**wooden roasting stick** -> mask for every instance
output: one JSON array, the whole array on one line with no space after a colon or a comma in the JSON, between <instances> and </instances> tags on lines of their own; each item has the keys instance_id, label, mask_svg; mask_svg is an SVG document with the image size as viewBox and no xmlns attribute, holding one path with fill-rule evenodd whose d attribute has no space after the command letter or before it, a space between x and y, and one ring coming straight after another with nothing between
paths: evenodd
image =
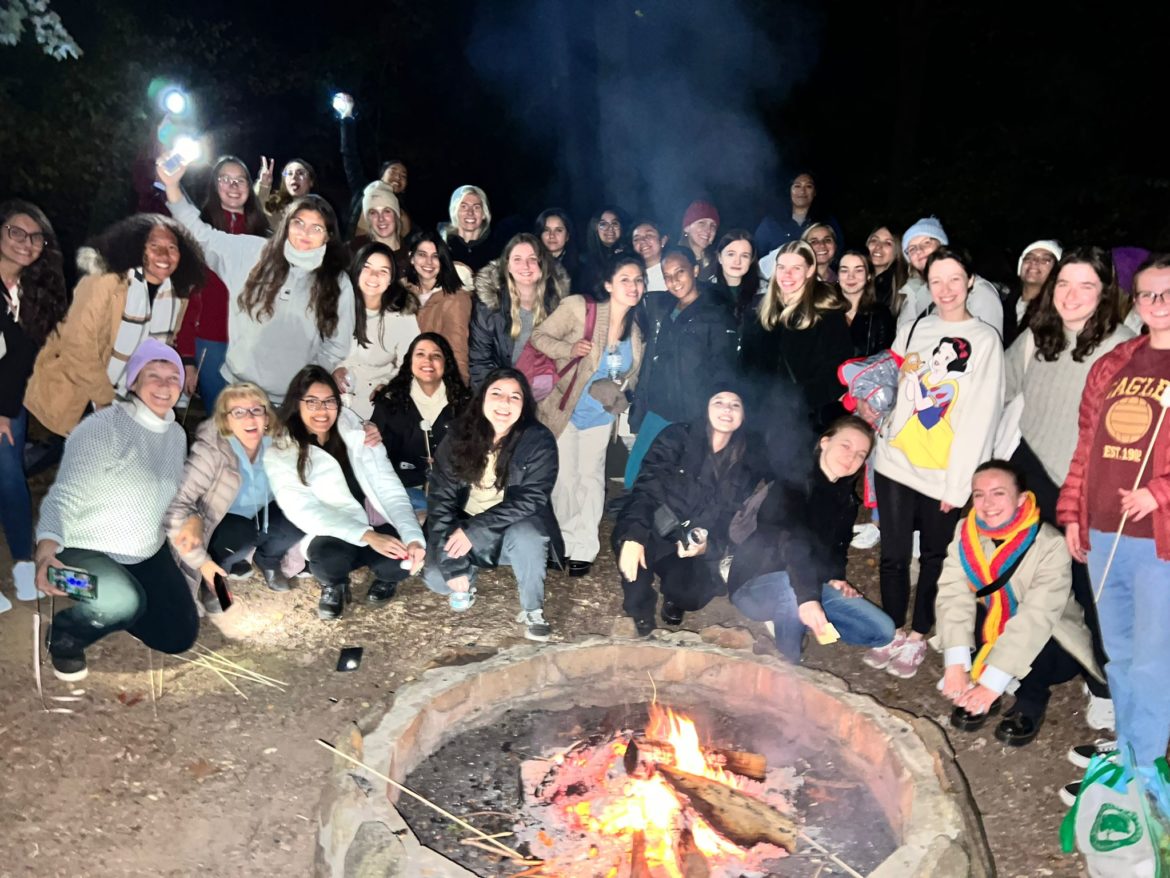
<instances>
[{"instance_id":1,"label":"wooden roasting stick","mask_svg":"<svg viewBox=\"0 0 1170 878\"><path fill-rule=\"evenodd\" d=\"M645 833L638 829L633 835L631 851L630 878L653 878L645 853Z\"/></svg>"}]
</instances>

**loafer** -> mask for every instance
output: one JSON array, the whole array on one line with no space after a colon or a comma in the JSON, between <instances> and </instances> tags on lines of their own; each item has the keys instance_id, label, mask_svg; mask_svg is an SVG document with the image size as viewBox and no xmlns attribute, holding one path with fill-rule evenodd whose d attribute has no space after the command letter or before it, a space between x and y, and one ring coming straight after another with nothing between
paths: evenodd
<instances>
[{"instance_id":1,"label":"loafer","mask_svg":"<svg viewBox=\"0 0 1170 878\"><path fill-rule=\"evenodd\" d=\"M634 622L636 630L638 636L644 638L648 637L652 634L656 627L655 619L651 618L634 618Z\"/></svg>"},{"instance_id":2,"label":"loafer","mask_svg":"<svg viewBox=\"0 0 1170 878\"><path fill-rule=\"evenodd\" d=\"M286 592L291 590L291 585L287 577L285 577L281 571L265 569L262 573L265 582L269 589L275 592Z\"/></svg>"},{"instance_id":3,"label":"loafer","mask_svg":"<svg viewBox=\"0 0 1170 878\"><path fill-rule=\"evenodd\" d=\"M984 726L989 719L999 713L1001 706L1001 699L996 699L990 706L987 712L983 714L972 714L965 709L956 706L951 713L950 721L951 727L959 731L970 732L976 731Z\"/></svg>"},{"instance_id":4,"label":"loafer","mask_svg":"<svg viewBox=\"0 0 1170 878\"><path fill-rule=\"evenodd\" d=\"M368 589L366 600L370 605L383 605L389 602L395 596L398 585L396 581L375 580Z\"/></svg>"},{"instance_id":5,"label":"loafer","mask_svg":"<svg viewBox=\"0 0 1170 878\"><path fill-rule=\"evenodd\" d=\"M1043 717L1035 719L1014 711L1004 717L997 726L994 733L996 739L1009 746L1020 747L1031 743L1037 735L1043 723Z\"/></svg>"},{"instance_id":6,"label":"loafer","mask_svg":"<svg viewBox=\"0 0 1170 878\"><path fill-rule=\"evenodd\" d=\"M668 625L676 626L681 624L686 612L672 602L664 600L661 610L661 617L663 622Z\"/></svg>"},{"instance_id":7,"label":"loafer","mask_svg":"<svg viewBox=\"0 0 1170 878\"><path fill-rule=\"evenodd\" d=\"M341 618L345 602L351 600L349 583L341 584L323 584L318 606L318 615L321 620L332 621Z\"/></svg>"},{"instance_id":8,"label":"loafer","mask_svg":"<svg viewBox=\"0 0 1170 878\"><path fill-rule=\"evenodd\" d=\"M569 560L568 565L568 569L570 577L579 577L587 575L591 570L593 562Z\"/></svg>"}]
</instances>

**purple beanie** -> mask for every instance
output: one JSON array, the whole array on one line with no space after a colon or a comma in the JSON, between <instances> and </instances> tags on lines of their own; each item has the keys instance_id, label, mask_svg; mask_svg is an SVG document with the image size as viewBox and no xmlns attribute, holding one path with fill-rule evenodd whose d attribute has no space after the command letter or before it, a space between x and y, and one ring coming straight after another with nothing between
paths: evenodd
<instances>
[{"instance_id":1,"label":"purple beanie","mask_svg":"<svg viewBox=\"0 0 1170 878\"><path fill-rule=\"evenodd\" d=\"M149 362L160 360L169 362L176 366L181 379L184 372L182 360L175 349L153 338L148 337L141 342L129 359L126 374L126 387L132 387L140 372Z\"/></svg>"},{"instance_id":2,"label":"purple beanie","mask_svg":"<svg viewBox=\"0 0 1170 878\"><path fill-rule=\"evenodd\" d=\"M1128 295L1132 295L1134 276L1138 267L1150 256L1150 251L1137 247L1115 247L1112 251L1112 255L1115 271L1120 289Z\"/></svg>"}]
</instances>

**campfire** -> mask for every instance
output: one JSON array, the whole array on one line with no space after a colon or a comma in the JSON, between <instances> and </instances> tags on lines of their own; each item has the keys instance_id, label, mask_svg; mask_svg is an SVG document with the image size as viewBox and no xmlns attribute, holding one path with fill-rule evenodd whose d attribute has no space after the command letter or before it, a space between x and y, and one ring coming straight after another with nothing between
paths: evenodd
<instances>
[{"instance_id":1,"label":"campfire","mask_svg":"<svg viewBox=\"0 0 1170 878\"><path fill-rule=\"evenodd\" d=\"M517 826L517 837L527 841L532 854L544 862L519 874L573 878L725 878L769 872L766 864L794 852L798 829L785 814L792 807L777 790L768 788L766 758L760 754L703 746L693 720L657 703L652 704L645 732L622 731L601 740L579 741L547 758L527 760L520 769L528 813L541 827Z\"/></svg>"}]
</instances>

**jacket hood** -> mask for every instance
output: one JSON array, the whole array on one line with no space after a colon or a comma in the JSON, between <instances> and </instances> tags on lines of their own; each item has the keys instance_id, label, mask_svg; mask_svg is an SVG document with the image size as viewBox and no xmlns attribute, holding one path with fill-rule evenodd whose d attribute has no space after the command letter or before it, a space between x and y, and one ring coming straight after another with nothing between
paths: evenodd
<instances>
[{"instance_id":1,"label":"jacket hood","mask_svg":"<svg viewBox=\"0 0 1170 878\"><path fill-rule=\"evenodd\" d=\"M506 289L502 290L504 265L502 256L488 263L475 277L475 291L478 301L491 310L500 311L502 299L508 295ZM553 270L551 278L546 282L544 300L547 313L551 313L560 302L570 294L570 278L568 273L558 260L552 259Z\"/></svg>"},{"instance_id":2,"label":"jacket hood","mask_svg":"<svg viewBox=\"0 0 1170 878\"><path fill-rule=\"evenodd\" d=\"M108 273L109 269L102 254L93 247L80 247L77 253L76 260L77 267L85 274L94 276Z\"/></svg>"}]
</instances>

